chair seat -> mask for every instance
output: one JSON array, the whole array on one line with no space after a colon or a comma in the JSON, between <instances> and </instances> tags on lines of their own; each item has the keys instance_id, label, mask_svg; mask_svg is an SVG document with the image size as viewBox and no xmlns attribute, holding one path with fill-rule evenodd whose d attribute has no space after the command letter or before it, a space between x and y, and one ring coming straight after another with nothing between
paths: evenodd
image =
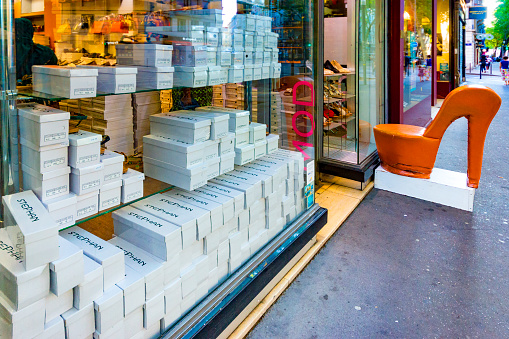
<instances>
[{"instance_id":1,"label":"chair seat","mask_svg":"<svg viewBox=\"0 0 509 339\"><path fill-rule=\"evenodd\" d=\"M390 135L397 137L411 138L416 137L422 137L426 129L418 126L399 124L381 124L374 127L375 130L379 133Z\"/></svg>"}]
</instances>

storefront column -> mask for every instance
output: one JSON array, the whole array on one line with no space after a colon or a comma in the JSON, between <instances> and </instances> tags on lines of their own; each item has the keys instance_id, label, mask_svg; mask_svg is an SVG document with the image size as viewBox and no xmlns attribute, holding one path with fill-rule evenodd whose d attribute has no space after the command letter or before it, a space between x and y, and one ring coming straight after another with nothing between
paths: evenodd
<instances>
[{"instance_id":1,"label":"storefront column","mask_svg":"<svg viewBox=\"0 0 509 339\"><path fill-rule=\"evenodd\" d=\"M404 0L395 0L389 2L389 44L388 76L389 116L389 123L403 123L403 107L404 85L404 41L403 37L404 31L404 22L403 18L404 8Z\"/></svg>"}]
</instances>

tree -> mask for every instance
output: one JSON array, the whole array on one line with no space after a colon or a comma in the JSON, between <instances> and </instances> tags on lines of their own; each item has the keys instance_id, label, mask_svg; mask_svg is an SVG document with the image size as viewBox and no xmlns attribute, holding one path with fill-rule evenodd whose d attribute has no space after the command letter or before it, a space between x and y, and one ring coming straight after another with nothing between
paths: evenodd
<instances>
[{"instance_id":1,"label":"tree","mask_svg":"<svg viewBox=\"0 0 509 339\"><path fill-rule=\"evenodd\" d=\"M499 0L498 6L495 12L495 19L493 27L493 35L497 35L501 41L501 53L503 54L507 48L509 41L509 0Z\"/></svg>"},{"instance_id":2,"label":"tree","mask_svg":"<svg viewBox=\"0 0 509 339\"><path fill-rule=\"evenodd\" d=\"M495 49L499 47L502 47L504 41L503 37L500 32L496 31L495 27L490 27L486 29L486 33L488 34L492 34L494 39L490 40L486 40L485 43L487 48L491 49Z\"/></svg>"}]
</instances>

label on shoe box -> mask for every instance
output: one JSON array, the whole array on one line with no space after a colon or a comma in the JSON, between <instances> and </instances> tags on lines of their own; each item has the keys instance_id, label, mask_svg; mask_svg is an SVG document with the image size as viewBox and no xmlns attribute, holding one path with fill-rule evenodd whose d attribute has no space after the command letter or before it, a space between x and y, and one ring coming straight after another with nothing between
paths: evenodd
<instances>
[{"instance_id":1,"label":"label on shoe box","mask_svg":"<svg viewBox=\"0 0 509 339\"><path fill-rule=\"evenodd\" d=\"M211 227L210 212L162 194L158 194L133 204L133 207L139 208L147 212L174 223L182 227L183 248L192 241L201 239L211 231ZM194 226L194 239L189 239L190 232L189 231L191 226Z\"/></svg>"},{"instance_id":2,"label":"label on shoe box","mask_svg":"<svg viewBox=\"0 0 509 339\"><path fill-rule=\"evenodd\" d=\"M230 197L234 199L234 206L235 216L237 216L244 210L245 202L245 196L244 192L219 184L209 182L201 188L205 189L211 192L223 195Z\"/></svg>"},{"instance_id":3,"label":"label on shoe box","mask_svg":"<svg viewBox=\"0 0 509 339\"><path fill-rule=\"evenodd\" d=\"M14 246L19 252L24 265L27 270L49 263L51 261L58 259L58 225L49 214L44 206L32 191L26 191L2 197L5 214L4 223L8 235Z\"/></svg>"},{"instance_id":4,"label":"label on shoe box","mask_svg":"<svg viewBox=\"0 0 509 339\"><path fill-rule=\"evenodd\" d=\"M222 175L222 176L212 179L211 182L229 187L233 189L239 190L245 192L245 208L249 207L257 200L263 197L262 186L261 180L254 183L249 183L230 176L225 176L226 174Z\"/></svg>"},{"instance_id":5,"label":"label on shoe box","mask_svg":"<svg viewBox=\"0 0 509 339\"><path fill-rule=\"evenodd\" d=\"M111 244L96 236L84 230L77 226L61 231L60 235L82 249L85 254L92 259L103 266L104 275L103 280L104 285L103 287L105 291L123 279L125 274L124 257L122 251Z\"/></svg>"},{"instance_id":6,"label":"label on shoe box","mask_svg":"<svg viewBox=\"0 0 509 339\"><path fill-rule=\"evenodd\" d=\"M201 187L192 191L199 197L208 200L212 201L222 206L223 220L223 224L225 224L234 217L235 209L234 202L234 198L224 195L216 193L211 191L205 187Z\"/></svg>"},{"instance_id":7,"label":"label on shoe box","mask_svg":"<svg viewBox=\"0 0 509 339\"><path fill-rule=\"evenodd\" d=\"M179 200L185 201L197 207L210 211L211 223L211 231L213 231L222 225L223 225L222 205L212 201L204 199L197 195L192 192L187 191L180 189L174 189L162 194L167 195Z\"/></svg>"}]
</instances>

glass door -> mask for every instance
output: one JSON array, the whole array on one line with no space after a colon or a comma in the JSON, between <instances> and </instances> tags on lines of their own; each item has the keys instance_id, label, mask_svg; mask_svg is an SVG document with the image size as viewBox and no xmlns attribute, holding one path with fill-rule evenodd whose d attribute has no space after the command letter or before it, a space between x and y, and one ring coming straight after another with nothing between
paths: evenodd
<instances>
[{"instance_id":1,"label":"glass door","mask_svg":"<svg viewBox=\"0 0 509 339\"><path fill-rule=\"evenodd\" d=\"M376 150L372 127L385 121L385 76L386 72L385 61L385 1L363 0L361 1L343 1L340 7L325 2L324 35L324 94L323 141L322 162L335 162L337 166L343 166L340 164L359 166L368 158L372 158Z\"/></svg>"}]
</instances>

